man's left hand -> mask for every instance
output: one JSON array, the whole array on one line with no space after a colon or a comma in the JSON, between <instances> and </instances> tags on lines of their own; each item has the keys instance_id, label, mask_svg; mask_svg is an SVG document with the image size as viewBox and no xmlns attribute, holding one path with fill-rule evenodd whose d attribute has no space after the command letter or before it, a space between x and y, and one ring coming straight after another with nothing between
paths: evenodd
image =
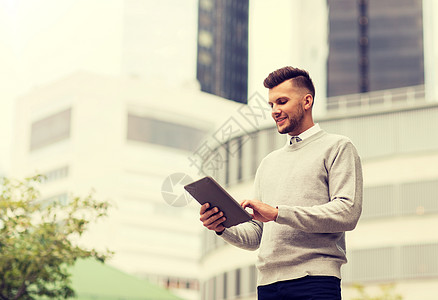
<instances>
[{"instance_id":1,"label":"man's left hand","mask_svg":"<svg viewBox=\"0 0 438 300\"><path fill-rule=\"evenodd\" d=\"M275 221L278 215L278 209L273 207L258 200L245 200L240 204L244 208L250 208L254 211L253 212L252 216L254 220L257 220L263 222Z\"/></svg>"}]
</instances>

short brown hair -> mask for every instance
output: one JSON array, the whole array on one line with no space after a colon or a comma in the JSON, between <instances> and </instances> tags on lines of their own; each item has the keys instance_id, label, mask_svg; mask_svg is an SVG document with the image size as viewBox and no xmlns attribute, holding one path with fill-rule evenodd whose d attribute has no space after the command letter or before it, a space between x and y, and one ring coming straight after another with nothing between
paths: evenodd
<instances>
[{"instance_id":1,"label":"short brown hair","mask_svg":"<svg viewBox=\"0 0 438 300\"><path fill-rule=\"evenodd\" d=\"M315 95L315 89L311 78L310 77L308 72L304 70L288 66L287 66L280 69L278 69L270 73L265 79L263 84L267 88L271 89L285 81L290 79L294 79L294 83L299 87L307 89L314 99Z\"/></svg>"}]
</instances>

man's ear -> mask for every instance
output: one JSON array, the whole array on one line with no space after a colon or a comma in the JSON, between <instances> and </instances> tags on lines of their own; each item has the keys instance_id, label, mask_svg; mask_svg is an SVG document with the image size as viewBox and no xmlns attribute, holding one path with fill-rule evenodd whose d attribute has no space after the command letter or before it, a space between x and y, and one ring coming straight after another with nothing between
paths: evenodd
<instances>
[{"instance_id":1,"label":"man's ear","mask_svg":"<svg viewBox=\"0 0 438 300\"><path fill-rule=\"evenodd\" d=\"M306 94L304 99L305 99L304 105L304 109L307 110L311 109L313 104L313 98L311 94Z\"/></svg>"}]
</instances>

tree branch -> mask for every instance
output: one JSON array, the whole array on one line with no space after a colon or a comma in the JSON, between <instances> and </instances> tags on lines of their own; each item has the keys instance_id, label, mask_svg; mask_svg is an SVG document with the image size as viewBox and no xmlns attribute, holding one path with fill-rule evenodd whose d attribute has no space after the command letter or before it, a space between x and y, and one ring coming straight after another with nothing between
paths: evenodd
<instances>
[{"instance_id":1,"label":"tree branch","mask_svg":"<svg viewBox=\"0 0 438 300\"><path fill-rule=\"evenodd\" d=\"M8 300L8 298L3 295L4 294L0 292L0 300Z\"/></svg>"},{"instance_id":2,"label":"tree branch","mask_svg":"<svg viewBox=\"0 0 438 300\"><path fill-rule=\"evenodd\" d=\"M14 298L14 300L17 300L26 293L27 286L26 285L26 278L25 278L16 295Z\"/></svg>"},{"instance_id":3,"label":"tree branch","mask_svg":"<svg viewBox=\"0 0 438 300\"><path fill-rule=\"evenodd\" d=\"M4 279L2 279L1 282L0 287L0 291L3 291L5 289L6 283ZM0 300L8 300L7 297L6 298L2 292L0 292Z\"/></svg>"}]
</instances>

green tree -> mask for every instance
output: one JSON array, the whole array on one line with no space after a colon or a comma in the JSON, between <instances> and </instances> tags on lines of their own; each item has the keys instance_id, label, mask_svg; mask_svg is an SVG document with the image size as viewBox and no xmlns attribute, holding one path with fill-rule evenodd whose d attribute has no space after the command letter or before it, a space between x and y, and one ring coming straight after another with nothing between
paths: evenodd
<instances>
[{"instance_id":1,"label":"green tree","mask_svg":"<svg viewBox=\"0 0 438 300\"><path fill-rule=\"evenodd\" d=\"M14 180L0 177L0 299L36 299L41 297L56 298L72 298L75 294L71 287L69 268L80 258L93 258L103 262L112 253L108 252L99 252L94 249L88 250L81 247L75 243L87 229L89 224L107 215L108 203L95 201L91 194L86 197L73 197L66 204L62 204L58 201L40 202L37 186L42 179L41 175L23 180Z\"/></svg>"},{"instance_id":2,"label":"green tree","mask_svg":"<svg viewBox=\"0 0 438 300\"><path fill-rule=\"evenodd\" d=\"M395 293L395 285L393 284L389 284L381 285L380 288L381 294L376 296L371 296L365 291L365 287L363 285L359 284L355 284L353 287L356 289L359 294L359 297L354 298L351 300L401 300L403 299L401 295Z\"/></svg>"}]
</instances>

